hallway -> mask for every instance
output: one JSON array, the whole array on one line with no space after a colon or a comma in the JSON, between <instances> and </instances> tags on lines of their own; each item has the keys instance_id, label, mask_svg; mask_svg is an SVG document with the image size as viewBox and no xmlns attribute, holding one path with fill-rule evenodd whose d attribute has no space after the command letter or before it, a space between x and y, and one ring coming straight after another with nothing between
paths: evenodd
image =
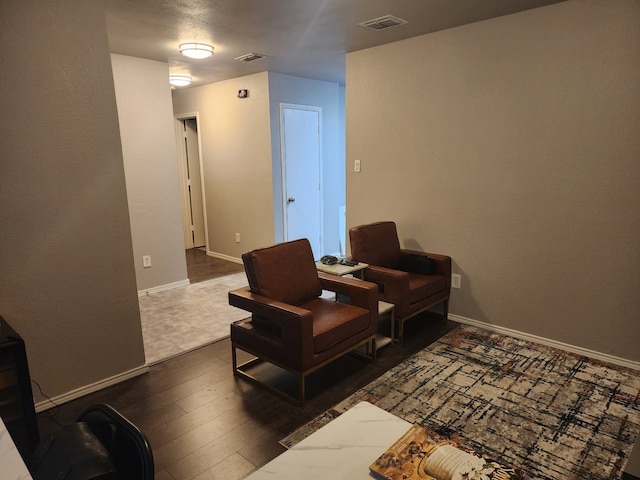
<instances>
[{"instance_id":1,"label":"hallway","mask_svg":"<svg viewBox=\"0 0 640 480\"><path fill-rule=\"evenodd\" d=\"M188 278L192 284L219 277L230 275L245 271L242 264L232 262L207 255L205 251L199 248L195 248L186 250L186 257Z\"/></svg>"}]
</instances>

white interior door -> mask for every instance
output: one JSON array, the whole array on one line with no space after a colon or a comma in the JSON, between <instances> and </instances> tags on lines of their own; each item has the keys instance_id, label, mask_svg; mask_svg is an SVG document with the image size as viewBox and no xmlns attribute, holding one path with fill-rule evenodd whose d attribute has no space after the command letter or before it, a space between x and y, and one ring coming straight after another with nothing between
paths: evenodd
<instances>
[{"instance_id":1,"label":"white interior door","mask_svg":"<svg viewBox=\"0 0 640 480\"><path fill-rule=\"evenodd\" d=\"M285 240L292 240L305 237L310 241L316 260L322 255L322 230L321 154L320 139L321 109L317 107L310 107L282 104L281 109L282 165L283 178L284 236Z\"/></svg>"},{"instance_id":2,"label":"white interior door","mask_svg":"<svg viewBox=\"0 0 640 480\"><path fill-rule=\"evenodd\" d=\"M192 231L193 247L200 247L205 246L205 240L204 217L203 203L202 182L199 149L197 123L195 118L184 119L185 125L186 151L187 159L187 167L190 207L190 218Z\"/></svg>"},{"instance_id":3,"label":"white interior door","mask_svg":"<svg viewBox=\"0 0 640 480\"><path fill-rule=\"evenodd\" d=\"M185 241L185 249L206 246L206 226L204 200L200 156L200 152L197 117L178 118L178 126L179 134L178 139L181 150L181 165L183 218Z\"/></svg>"}]
</instances>

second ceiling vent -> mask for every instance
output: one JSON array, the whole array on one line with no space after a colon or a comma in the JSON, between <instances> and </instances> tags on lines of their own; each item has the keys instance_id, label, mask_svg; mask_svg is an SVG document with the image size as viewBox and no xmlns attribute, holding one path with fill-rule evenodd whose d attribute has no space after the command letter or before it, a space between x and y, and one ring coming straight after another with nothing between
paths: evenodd
<instances>
[{"instance_id":1,"label":"second ceiling vent","mask_svg":"<svg viewBox=\"0 0 640 480\"><path fill-rule=\"evenodd\" d=\"M408 23L408 21L398 17L391 15L385 15L385 16L359 23L358 25L374 30L378 31L398 26L403 25Z\"/></svg>"},{"instance_id":2,"label":"second ceiling vent","mask_svg":"<svg viewBox=\"0 0 640 480\"><path fill-rule=\"evenodd\" d=\"M255 53L249 53L238 57L233 58L236 59L234 60L249 62L262 59L266 57L266 55Z\"/></svg>"}]
</instances>

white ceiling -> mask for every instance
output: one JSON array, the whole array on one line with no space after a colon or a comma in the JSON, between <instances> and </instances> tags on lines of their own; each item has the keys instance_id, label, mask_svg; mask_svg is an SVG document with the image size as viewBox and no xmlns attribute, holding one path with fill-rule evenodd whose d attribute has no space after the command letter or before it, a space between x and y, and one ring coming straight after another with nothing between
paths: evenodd
<instances>
[{"instance_id":1,"label":"white ceiling","mask_svg":"<svg viewBox=\"0 0 640 480\"><path fill-rule=\"evenodd\" d=\"M399 40L555 3L562 0L105 0L107 27L111 52L169 63L170 73L183 73L193 77L192 86L200 85L268 70L291 75L343 83L345 53ZM214 56L204 60L191 60L179 54L178 45L186 42L200 42L214 45ZM375 31L363 28L358 23L390 14L408 20L408 24L381 31ZM251 62L242 62L233 59L250 52L264 54L267 58Z\"/></svg>"}]
</instances>

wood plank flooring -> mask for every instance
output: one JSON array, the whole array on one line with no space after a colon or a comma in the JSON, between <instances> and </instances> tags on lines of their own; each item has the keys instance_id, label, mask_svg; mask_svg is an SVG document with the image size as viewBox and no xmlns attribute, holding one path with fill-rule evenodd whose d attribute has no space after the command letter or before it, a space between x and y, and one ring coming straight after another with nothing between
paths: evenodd
<instances>
[{"instance_id":1,"label":"wood plank flooring","mask_svg":"<svg viewBox=\"0 0 640 480\"><path fill-rule=\"evenodd\" d=\"M63 424L71 423L85 407L98 402L109 403L142 429L148 437L154 452L157 479L178 480L219 478L228 480L242 478L284 451L277 441L371 381L408 356L454 328L455 324L435 316L416 320L406 325L411 339L402 347L391 345L380 350L377 363L373 364L351 356L344 357L307 377L308 400L304 408L298 408L262 389L232 376L230 342L226 339L151 367L147 374L62 405L53 421L49 416L53 411L39 413L39 425L43 438Z\"/></svg>"},{"instance_id":2,"label":"wood plank flooring","mask_svg":"<svg viewBox=\"0 0 640 480\"><path fill-rule=\"evenodd\" d=\"M188 277L191 283L196 283L211 279L229 275L245 271L243 265L206 255L205 251L197 248L186 250L187 269Z\"/></svg>"},{"instance_id":3,"label":"wood plank flooring","mask_svg":"<svg viewBox=\"0 0 640 480\"><path fill-rule=\"evenodd\" d=\"M380 350L375 364L347 355L307 377L307 401L304 408L298 408L262 389L232 376L230 340L225 339L150 367L149 373L38 414L39 427L43 438L63 424L72 423L84 408L95 403L104 402L111 404L145 432L153 448L157 480L223 479L230 480L242 478L285 451L278 441L405 359L454 328L457 324L430 312L406 323L405 346L390 345ZM232 268L227 265L219 268Z\"/></svg>"}]
</instances>

